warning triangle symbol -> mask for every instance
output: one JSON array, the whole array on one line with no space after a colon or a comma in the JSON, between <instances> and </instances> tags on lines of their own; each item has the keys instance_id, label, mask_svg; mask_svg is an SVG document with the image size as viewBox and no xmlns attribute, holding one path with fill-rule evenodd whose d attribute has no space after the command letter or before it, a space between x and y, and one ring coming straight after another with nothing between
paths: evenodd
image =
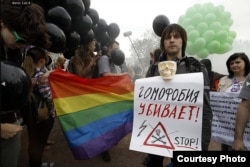
<instances>
[{"instance_id":1,"label":"warning triangle symbol","mask_svg":"<svg viewBox=\"0 0 250 167\"><path fill-rule=\"evenodd\" d=\"M149 146L161 147L162 148L172 149L174 150L175 148L170 139L165 128L161 122L159 122L156 126L151 132L146 139L143 144Z\"/></svg>"}]
</instances>

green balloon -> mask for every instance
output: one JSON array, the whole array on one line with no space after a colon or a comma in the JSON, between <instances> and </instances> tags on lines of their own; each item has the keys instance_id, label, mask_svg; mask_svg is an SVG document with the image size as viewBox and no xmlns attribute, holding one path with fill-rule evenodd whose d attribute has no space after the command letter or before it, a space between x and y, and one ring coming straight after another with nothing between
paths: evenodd
<instances>
[{"instance_id":1,"label":"green balloon","mask_svg":"<svg viewBox=\"0 0 250 167\"><path fill-rule=\"evenodd\" d=\"M196 27L192 25L190 25L185 28L187 32L189 32L193 30L196 30Z\"/></svg>"},{"instance_id":2,"label":"green balloon","mask_svg":"<svg viewBox=\"0 0 250 167\"><path fill-rule=\"evenodd\" d=\"M215 21L216 21L216 15L213 13L209 13L205 15L204 19L209 25Z\"/></svg>"},{"instance_id":3,"label":"green balloon","mask_svg":"<svg viewBox=\"0 0 250 167\"><path fill-rule=\"evenodd\" d=\"M197 52L197 56L203 59L203 58L207 58L209 55L209 51L205 48L202 49Z\"/></svg>"},{"instance_id":4,"label":"green balloon","mask_svg":"<svg viewBox=\"0 0 250 167\"><path fill-rule=\"evenodd\" d=\"M207 31L208 27L208 24L206 22L202 22L198 24L197 29L201 35L203 33L206 31Z\"/></svg>"},{"instance_id":5,"label":"green balloon","mask_svg":"<svg viewBox=\"0 0 250 167\"><path fill-rule=\"evenodd\" d=\"M214 9L214 5L210 2L206 3L203 4L203 5L205 9L206 13L206 14L210 12Z\"/></svg>"},{"instance_id":6,"label":"green balloon","mask_svg":"<svg viewBox=\"0 0 250 167\"><path fill-rule=\"evenodd\" d=\"M199 13L203 16L205 16L205 15L208 11L207 12L206 4L202 4L198 7L197 8L197 13Z\"/></svg>"},{"instance_id":7,"label":"green balloon","mask_svg":"<svg viewBox=\"0 0 250 167\"><path fill-rule=\"evenodd\" d=\"M228 36L226 40L226 42L232 45L232 44L234 40L234 38L230 36Z\"/></svg>"},{"instance_id":8,"label":"green balloon","mask_svg":"<svg viewBox=\"0 0 250 167\"><path fill-rule=\"evenodd\" d=\"M227 52L231 50L232 46L228 43L222 43L218 50L217 49L217 53L222 54Z\"/></svg>"},{"instance_id":9,"label":"green balloon","mask_svg":"<svg viewBox=\"0 0 250 167\"><path fill-rule=\"evenodd\" d=\"M224 11L224 7L221 5L217 6L216 6L213 11L213 13L217 16L223 15L222 14Z\"/></svg>"},{"instance_id":10,"label":"green balloon","mask_svg":"<svg viewBox=\"0 0 250 167\"><path fill-rule=\"evenodd\" d=\"M200 34L197 30L193 30L189 32L188 35L188 39L192 42L194 42L199 36L200 38Z\"/></svg>"},{"instance_id":11,"label":"green balloon","mask_svg":"<svg viewBox=\"0 0 250 167\"><path fill-rule=\"evenodd\" d=\"M190 55L195 55L196 53L196 51L193 43L188 41L187 43L186 52Z\"/></svg>"},{"instance_id":12,"label":"green balloon","mask_svg":"<svg viewBox=\"0 0 250 167\"><path fill-rule=\"evenodd\" d=\"M222 26L220 22L216 21L217 22L213 22L212 25L211 23L209 28L215 32L219 31L220 30Z\"/></svg>"},{"instance_id":13,"label":"green balloon","mask_svg":"<svg viewBox=\"0 0 250 167\"><path fill-rule=\"evenodd\" d=\"M182 23L183 21L186 17L187 16L183 15L179 17L178 22L178 23Z\"/></svg>"},{"instance_id":14,"label":"green balloon","mask_svg":"<svg viewBox=\"0 0 250 167\"><path fill-rule=\"evenodd\" d=\"M185 27L189 26L187 25L192 25L192 19L190 18L183 18L185 19L181 22L181 26L182 25Z\"/></svg>"},{"instance_id":15,"label":"green balloon","mask_svg":"<svg viewBox=\"0 0 250 167\"><path fill-rule=\"evenodd\" d=\"M236 36L236 32L232 31L229 31L229 36L233 38L237 37Z\"/></svg>"},{"instance_id":16,"label":"green balloon","mask_svg":"<svg viewBox=\"0 0 250 167\"><path fill-rule=\"evenodd\" d=\"M227 11L225 11L221 13L221 18L222 20L220 21L224 21L227 20L231 18L231 13Z\"/></svg>"},{"instance_id":17,"label":"green balloon","mask_svg":"<svg viewBox=\"0 0 250 167\"><path fill-rule=\"evenodd\" d=\"M221 45L219 41L215 40L211 41L207 44L207 49L208 49L210 53L216 53L216 51L220 48L220 44Z\"/></svg>"},{"instance_id":18,"label":"green balloon","mask_svg":"<svg viewBox=\"0 0 250 167\"><path fill-rule=\"evenodd\" d=\"M230 12L225 10L224 6L220 5L215 7L211 2L207 3L201 4L196 4L188 9L187 10L186 15L179 17L179 24L183 26L186 30L188 35L188 41L189 43L187 47L187 53L193 55L197 55L200 57L205 57L209 54L214 53L224 53L231 49L234 40L236 36L235 32L230 30L230 28L233 23Z\"/></svg>"},{"instance_id":19,"label":"green balloon","mask_svg":"<svg viewBox=\"0 0 250 167\"><path fill-rule=\"evenodd\" d=\"M233 20L231 18L227 20L225 24L229 26L231 26L233 24Z\"/></svg>"},{"instance_id":20,"label":"green balloon","mask_svg":"<svg viewBox=\"0 0 250 167\"><path fill-rule=\"evenodd\" d=\"M202 14L198 13L194 14L196 15L193 15L192 19L192 23L194 23L191 25L197 25L197 27L200 23L201 21L202 23L203 18Z\"/></svg>"},{"instance_id":21,"label":"green balloon","mask_svg":"<svg viewBox=\"0 0 250 167\"><path fill-rule=\"evenodd\" d=\"M194 44L196 48L196 50L199 50L205 47L206 45L206 40L203 38L197 38L194 43Z\"/></svg>"},{"instance_id":22,"label":"green balloon","mask_svg":"<svg viewBox=\"0 0 250 167\"><path fill-rule=\"evenodd\" d=\"M196 11L195 7L189 7L191 8L187 9L186 14L186 16L192 17L197 11Z\"/></svg>"},{"instance_id":23,"label":"green balloon","mask_svg":"<svg viewBox=\"0 0 250 167\"><path fill-rule=\"evenodd\" d=\"M202 5L200 4L196 4L192 7L195 8L197 14L198 11L199 12L202 7Z\"/></svg>"},{"instance_id":24,"label":"green balloon","mask_svg":"<svg viewBox=\"0 0 250 167\"><path fill-rule=\"evenodd\" d=\"M224 30L228 32L229 32L230 28L228 25L222 25L222 30Z\"/></svg>"},{"instance_id":25,"label":"green balloon","mask_svg":"<svg viewBox=\"0 0 250 167\"><path fill-rule=\"evenodd\" d=\"M221 30L217 32L215 36L215 39L219 40L217 41L225 42L228 36L228 32L224 30Z\"/></svg>"},{"instance_id":26,"label":"green balloon","mask_svg":"<svg viewBox=\"0 0 250 167\"><path fill-rule=\"evenodd\" d=\"M212 30L209 30L205 31L202 35L202 37L208 42L212 41L213 40L215 36L215 32Z\"/></svg>"}]
</instances>

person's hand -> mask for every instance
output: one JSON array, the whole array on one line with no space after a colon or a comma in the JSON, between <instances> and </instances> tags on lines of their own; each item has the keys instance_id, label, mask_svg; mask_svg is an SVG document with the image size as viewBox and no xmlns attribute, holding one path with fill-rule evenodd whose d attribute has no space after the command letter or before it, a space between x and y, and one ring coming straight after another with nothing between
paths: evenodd
<instances>
[{"instance_id":1,"label":"person's hand","mask_svg":"<svg viewBox=\"0 0 250 167\"><path fill-rule=\"evenodd\" d=\"M100 57L101 56L94 56L96 57L92 57L90 63L89 62L89 67L94 67L95 66L97 62Z\"/></svg>"},{"instance_id":2,"label":"person's hand","mask_svg":"<svg viewBox=\"0 0 250 167\"><path fill-rule=\"evenodd\" d=\"M2 123L1 126L1 138L6 139L8 139L15 136L18 132L23 130L23 127L15 124L6 123Z\"/></svg>"},{"instance_id":3,"label":"person's hand","mask_svg":"<svg viewBox=\"0 0 250 167\"><path fill-rule=\"evenodd\" d=\"M245 149L244 143L243 140L234 140L233 144L232 145L232 150L237 151L244 151Z\"/></svg>"},{"instance_id":4,"label":"person's hand","mask_svg":"<svg viewBox=\"0 0 250 167\"><path fill-rule=\"evenodd\" d=\"M43 74L45 75L43 75L39 78L40 84L48 83L48 79L51 72L53 72L53 70L49 71L47 71L47 72Z\"/></svg>"},{"instance_id":5,"label":"person's hand","mask_svg":"<svg viewBox=\"0 0 250 167\"><path fill-rule=\"evenodd\" d=\"M128 72L124 72L119 74L122 76L125 75L129 75L129 73Z\"/></svg>"},{"instance_id":6,"label":"person's hand","mask_svg":"<svg viewBox=\"0 0 250 167\"><path fill-rule=\"evenodd\" d=\"M101 56L98 55L93 58L94 64L96 64Z\"/></svg>"},{"instance_id":7,"label":"person's hand","mask_svg":"<svg viewBox=\"0 0 250 167\"><path fill-rule=\"evenodd\" d=\"M99 55L97 55L93 58L95 58L95 62L97 62L101 56Z\"/></svg>"}]
</instances>

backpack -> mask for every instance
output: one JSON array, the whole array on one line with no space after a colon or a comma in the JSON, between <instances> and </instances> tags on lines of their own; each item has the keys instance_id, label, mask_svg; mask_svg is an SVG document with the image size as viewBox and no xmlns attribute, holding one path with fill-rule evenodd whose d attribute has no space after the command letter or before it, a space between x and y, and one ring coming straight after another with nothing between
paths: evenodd
<instances>
[{"instance_id":1,"label":"backpack","mask_svg":"<svg viewBox=\"0 0 250 167\"><path fill-rule=\"evenodd\" d=\"M193 57L186 57L185 60L186 67L188 72L192 73L196 72L200 72L202 71L201 69L203 65L203 64L198 61L198 60Z\"/></svg>"}]
</instances>

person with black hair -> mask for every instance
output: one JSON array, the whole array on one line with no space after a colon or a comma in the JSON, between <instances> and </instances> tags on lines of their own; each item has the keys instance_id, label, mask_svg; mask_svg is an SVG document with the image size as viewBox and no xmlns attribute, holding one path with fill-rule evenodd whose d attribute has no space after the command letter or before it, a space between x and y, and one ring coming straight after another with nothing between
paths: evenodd
<instances>
[{"instance_id":1,"label":"person with black hair","mask_svg":"<svg viewBox=\"0 0 250 167\"><path fill-rule=\"evenodd\" d=\"M220 92L225 92L233 94L239 94L242 87L246 79L246 77L250 71L250 62L248 57L245 53L241 52L239 53L235 53L233 54L227 59L226 64L228 72L228 75L227 75L223 77L219 80L218 89L217 91ZM221 150L224 151L228 151L232 150L231 146L224 143L226 141L223 141L223 142L221 145ZM217 141L217 142L221 142L222 141Z\"/></svg>"},{"instance_id":2,"label":"person with black hair","mask_svg":"<svg viewBox=\"0 0 250 167\"><path fill-rule=\"evenodd\" d=\"M1 0L1 18L0 22L1 40L1 56L0 54L1 64L1 84L8 81L2 79L13 78L13 75L18 75L17 71L22 72L23 78L27 78L23 82L18 85L16 85L13 83L6 83L8 86L1 86L1 103L0 118L1 123L0 160L0 167L16 167L17 165L20 150L21 146L21 136L22 126L20 126L22 122L20 110L22 106L28 99L31 81L26 73L20 65L20 55L16 57L10 52L7 50L14 49L25 49L28 45L32 44L43 48L48 49L50 45L49 36L46 29L46 23L43 10L40 6L35 4L30 1L22 0L17 0L13 1L9 0ZM14 100L15 99L19 98L25 101L21 105L16 105L8 106L9 101L5 101L6 97L2 92L7 91L4 89L8 89L8 94L13 94L13 105L14 104L19 102ZM13 69L12 73L4 73L6 66ZM6 78L2 78L3 74ZM13 85L12 90L10 87ZM15 89L18 86L19 89Z\"/></svg>"},{"instance_id":3,"label":"person with black hair","mask_svg":"<svg viewBox=\"0 0 250 167\"><path fill-rule=\"evenodd\" d=\"M209 85L209 79L206 67L202 64L195 58L186 56L185 53L187 42L187 33L183 27L177 24L169 24L163 31L160 42L160 46L162 53L160 57L160 61L176 61L177 65L177 69L176 74L192 73L199 72L203 72L204 82L204 90L203 107L203 111L202 134L202 151L208 151L208 147L210 142L211 132L212 113L210 104ZM146 163L146 167L163 167L163 161L164 157L156 155L149 154Z\"/></svg>"},{"instance_id":4,"label":"person with black hair","mask_svg":"<svg viewBox=\"0 0 250 167\"><path fill-rule=\"evenodd\" d=\"M96 56L94 53L96 46L96 40L94 39L91 40L86 42L87 43L82 43L79 48L76 49L75 54L70 60L68 66L68 70L69 72L84 78L93 78L93 77L95 74L95 70L96 64L99 58L99 55Z\"/></svg>"},{"instance_id":5,"label":"person with black hair","mask_svg":"<svg viewBox=\"0 0 250 167\"><path fill-rule=\"evenodd\" d=\"M128 74L128 69L125 62L120 66L119 67L114 64L111 59L111 52L116 49L119 49L119 44L117 41L113 40L109 42L108 47L103 47L102 50L102 56L99 58L98 63L98 75L99 77L108 76L117 76L124 75ZM102 157L105 162L109 162L111 161L111 157L108 149L102 153L101 154Z\"/></svg>"},{"instance_id":6,"label":"person with black hair","mask_svg":"<svg viewBox=\"0 0 250 167\"><path fill-rule=\"evenodd\" d=\"M224 77L226 75L222 74L221 74L212 70L212 64L210 59L202 59L200 62L205 66L208 72L208 74L210 82L210 91L217 91L218 87L218 85L220 78Z\"/></svg>"},{"instance_id":7,"label":"person with black hair","mask_svg":"<svg viewBox=\"0 0 250 167\"><path fill-rule=\"evenodd\" d=\"M160 48L156 48L152 53L152 61L150 66L146 74L146 77L154 76L158 76L160 75L158 69L158 65L160 58L162 52Z\"/></svg>"},{"instance_id":8,"label":"person with black hair","mask_svg":"<svg viewBox=\"0 0 250 167\"><path fill-rule=\"evenodd\" d=\"M30 78L35 78L37 83L33 85L32 88L31 96L33 100L34 108L31 108L32 112L37 112L38 116L38 121L33 124L28 124L27 127L29 138L28 152L29 156L29 167L40 167L42 163L42 158L44 150L47 146L48 140L49 135L52 129L54 124L55 113L54 102L53 104L52 94L49 83L40 83L40 77L48 71L46 67L46 63L48 58L48 52L38 47L33 47L28 50L25 57L23 65L24 69L28 72Z\"/></svg>"},{"instance_id":9,"label":"person with black hair","mask_svg":"<svg viewBox=\"0 0 250 167\"><path fill-rule=\"evenodd\" d=\"M99 76L117 76L124 75L128 74L128 69L126 65L125 61L119 66L115 65L113 61L112 63L111 57L111 53L116 49L119 49L119 43L116 41L114 40L109 42L107 49L107 53L102 53L102 55L98 61L98 64Z\"/></svg>"}]
</instances>

